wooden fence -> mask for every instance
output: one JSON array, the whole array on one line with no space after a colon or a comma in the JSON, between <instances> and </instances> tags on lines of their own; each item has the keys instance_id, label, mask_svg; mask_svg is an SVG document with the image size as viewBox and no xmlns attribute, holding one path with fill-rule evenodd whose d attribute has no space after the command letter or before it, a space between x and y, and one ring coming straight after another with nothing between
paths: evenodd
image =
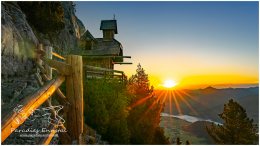
<instances>
[{"instance_id":1,"label":"wooden fence","mask_svg":"<svg viewBox=\"0 0 260 146\"><path fill-rule=\"evenodd\" d=\"M48 137L44 137L39 144L49 144L51 140L55 134L57 129L62 129L68 132L59 132L59 138L62 144L71 144L76 142L78 144L84 144L82 136L84 124L83 109L83 67L82 56L76 55L69 55L64 57L52 51L52 46L44 46L40 44L37 49L37 57L36 64L39 71L36 75L37 79L39 83L42 87L37 91L31 95L25 98L21 101L20 105L22 105L18 111L13 111L2 119L1 138L1 142L5 141L8 136L17 128L24 123L29 116L40 106L45 103L48 107L52 107L51 97L53 94L56 100L62 105L64 106L64 111L63 115L65 118L66 123L64 125L60 120L54 121L57 123L53 125L51 124L49 128L50 132ZM98 70L100 74L102 71L105 75L106 72L119 73L122 81L126 80L126 77L122 71L111 70L92 66L83 66L86 68L92 70L87 73L90 74L95 74L93 70ZM59 88L64 81L66 82L66 97ZM53 117L57 116L57 112L51 108L51 113ZM52 79L53 71L57 72L56 78ZM64 61L57 61L51 57L56 57ZM109 75L116 76L113 73Z\"/></svg>"}]
</instances>

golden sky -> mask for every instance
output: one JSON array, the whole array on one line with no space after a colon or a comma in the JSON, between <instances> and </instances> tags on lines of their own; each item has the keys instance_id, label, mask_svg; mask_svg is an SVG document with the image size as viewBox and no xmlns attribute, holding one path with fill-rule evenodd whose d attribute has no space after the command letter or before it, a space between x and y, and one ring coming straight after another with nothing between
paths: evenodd
<instances>
[{"instance_id":1,"label":"golden sky","mask_svg":"<svg viewBox=\"0 0 260 146\"><path fill-rule=\"evenodd\" d=\"M77 15L82 21L88 30L97 38L102 38L102 32L100 29L100 24L101 20L113 19L113 14L116 15L118 33L114 37L123 45L123 55L133 57L130 59L125 59L126 62L133 62L133 65L116 65L115 69L124 71L129 78L134 73L139 62L150 77L151 84L158 88L166 79L171 79L178 83L181 88L192 88L219 85L225 85L228 87L233 84L253 84L258 83L259 69L259 2L253 2L77 2Z\"/></svg>"}]
</instances>

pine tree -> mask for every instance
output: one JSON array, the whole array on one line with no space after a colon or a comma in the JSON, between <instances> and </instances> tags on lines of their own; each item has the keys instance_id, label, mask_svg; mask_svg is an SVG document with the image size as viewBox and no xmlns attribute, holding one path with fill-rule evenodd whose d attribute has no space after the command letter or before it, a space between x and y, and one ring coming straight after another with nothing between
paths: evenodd
<instances>
[{"instance_id":1,"label":"pine tree","mask_svg":"<svg viewBox=\"0 0 260 146\"><path fill-rule=\"evenodd\" d=\"M157 98L153 93L153 87L150 88L148 76L148 74L146 74L144 69L142 68L140 64L138 64L136 72L136 74L132 76L129 80L127 87L132 96L130 100L130 108L128 119L128 126L131 134L130 139L130 143L133 144L169 144L169 140L164 136L164 130L159 127L160 119L160 114L162 110L163 112L163 106L158 101L157 103Z\"/></svg>"},{"instance_id":2,"label":"pine tree","mask_svg":"<svg viewBox=\"0 0 260 146\"><path fill-rule=\"evenodd\" d=\"M141 95L148 94L150 90L149 89L149 83L148 74L146 74L144 69L141 67L140 62L137 67L136 74L131 76L129 80L128 85L130 92L134 93L132 94Z\"/></svg>"},{"instance_id":3,"label":"pine tree","mask_svg":"<svg viewBox=\"0 0 260 146\"><path fill-rule=\"evenodd\" d=\"M212 124L211 126L207 127L207 130L209 134L213 139L216 143L221 144L258 144L258 127L257 125L253 123L253 119L249 119L247 116L246 110L240 105L232 99L230 99L228 103L224 105L224 111L220 114L219 115L220 118L224 120L223 125L218 125Z\"/></svg>"}]
</instances>

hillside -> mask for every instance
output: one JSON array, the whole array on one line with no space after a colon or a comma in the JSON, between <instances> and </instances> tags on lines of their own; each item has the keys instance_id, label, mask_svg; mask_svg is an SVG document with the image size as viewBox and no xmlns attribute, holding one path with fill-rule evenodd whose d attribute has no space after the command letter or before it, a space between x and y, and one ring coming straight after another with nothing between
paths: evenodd
<instances>
[{"instance_id":1,"label":"hillside","mask_svg":"<svg viewBox=\"0 0 260 146\"><path fill-rule=\"evenodd\" d=\"M246 109L248 116L254 119L255 123L258 123L259 103L258 87L244 88L232 88L218 89L211 87L207 87L209 88L195 90L173 91L180 94L175 94L177 100L182 114L195 116L200 118L214 120L212 121L223 122L219 119L218 114L222 112L225 103L231 98L238 102ZM164 113L170 113L174 115L179 114L174 99L170 104L169 100L166 100L165 108ZM171 109L170 107L171 104Z\"/></svg>"},{"instance_id":2,"label":"hillside","mask_svg":"<svg viewBox=\"0 0 260 146\"><path fill-rule=\"evenodd\" d=\"M209 122L199 121L193 123L183 120L176 118L170 117L166 117L162 116L160 126L164 128L165 134L167 138L168 136L171 143L171 144L175 144L176 138L179 137L183 143L187 140L192 144L214 144L214 143L210 137L208 135L205 128L205 124L210 124Z\"/></svg>"}]
</instances>

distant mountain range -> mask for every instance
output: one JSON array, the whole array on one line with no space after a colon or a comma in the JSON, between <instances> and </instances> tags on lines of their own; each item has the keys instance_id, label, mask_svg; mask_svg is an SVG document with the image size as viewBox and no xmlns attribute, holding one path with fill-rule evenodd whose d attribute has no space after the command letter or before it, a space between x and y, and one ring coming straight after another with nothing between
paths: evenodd
<instances>
[{"instance_id":1,"label":"distant mountain range","mask_svg":"<svg viewBox=\"0 0 260 146\"><path fill-rule=\"evenodd\" d=\"M223 111L224 105L228 100L232 98L245 108L249 117L254 119L254 123L258 123L259 117L259 87L241 88L229 88L217 89L210 86L204 89L190 90L176 90L171 93L175 95L171 97L171 101L166 99L164 112L174 115L178 115L181 114L194 116L199 117L204 119L208 119L222 123L222 120L217 116Z\"/></svg>"}]
</instances>

